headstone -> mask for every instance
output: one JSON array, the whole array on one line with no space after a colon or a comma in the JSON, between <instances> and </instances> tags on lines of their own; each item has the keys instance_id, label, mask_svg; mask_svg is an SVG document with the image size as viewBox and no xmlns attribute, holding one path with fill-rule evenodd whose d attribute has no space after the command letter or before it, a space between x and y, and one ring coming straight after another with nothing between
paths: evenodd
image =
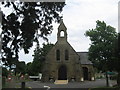
<instances>
[{"instance_id":1,"label":"headstone","mask_svg":"<svg viewBox=\"0 0 120 90\"><path fill-rule=\"evenodd\" d=\"M93 77L90 79L93 81L96 79Z\"/></svg>"},{"instance_id":2,"label":"headstone","mask_svg":"<svg viewBox=\"0 0 120 90\"><path fill-rule=\"evenodd\" d=\"M25 82L21 82L21 88L25 89Z\"/></svg>"},{"instance_id":3,"label":"headstone","mask_svg":"<svg viewBox=\"0 0 120 90\"><path fill-rule=\"evenodd\" d=\"M81 77L81 81L84 81L83 77Z\"/></svg>"},{"instance_id":4,"label":"headstone","mask_svg":"<svg viewBox=\"0 0 120 90\"><path fill-rule=\"evenodd\" d=\"M39 78L41 81L42 75L42 73L39 73Z\"/></svg>"},{"instance_id":5,"label":"headstone","mask_svg":"<svg viewBox=\"0 0 120 90\"><path fill-rule=\"evenodd\" d=\"M70 80L73 82L76 80L73 78Z\"/></svg>"}]
</instances>

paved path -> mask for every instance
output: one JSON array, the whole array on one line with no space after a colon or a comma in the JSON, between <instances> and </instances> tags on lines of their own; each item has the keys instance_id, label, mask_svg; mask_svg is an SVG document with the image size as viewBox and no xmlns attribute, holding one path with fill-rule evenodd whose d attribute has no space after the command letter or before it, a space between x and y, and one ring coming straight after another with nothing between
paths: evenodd
<instances>
[{"instance_id":1,"label":"paved path","mask_svg":"<svg viewBox=\"0 0 120 90\"><path fill-rule=\"evenodd\" d=\"M35 88L44 88L44 86L50 86L52 88L89 88L98 87L102 87L106 86L106 80L104 79L100 79L95 81L90 81L78 82L80 83L76 82L69 82L68 84L64 85L59 85L61 84L57 85L56 85L52 83L41 83L40 81L36 81L26 82L26 86L28 87ZM116 81L114 81L110 80L110 84L111 86L116 84Z\"/></svg>"},{"instance_id":2,"label":"paved path","mask_svg":"<svg viewBox=\"0 0 120 90\"><path fill-rule=\"evenodd\" d=\"M106 80L104 79L98 79L95 81L91 81L77 82L70 82L67 84L60 85L60 84L57 85L53 83L43 83L39 81L32 81L26 82L26 87L37 88L44 88L44 86L48 86L52 88L91 88L98 87L102 87L106 86ZM8 89L9 88L20 88L21 87L21 83L18 83L14 81L10 82ZM110 85L112 86L116 84L116 81L114 81L110 80Z\"/></svg>"}]
</instances>

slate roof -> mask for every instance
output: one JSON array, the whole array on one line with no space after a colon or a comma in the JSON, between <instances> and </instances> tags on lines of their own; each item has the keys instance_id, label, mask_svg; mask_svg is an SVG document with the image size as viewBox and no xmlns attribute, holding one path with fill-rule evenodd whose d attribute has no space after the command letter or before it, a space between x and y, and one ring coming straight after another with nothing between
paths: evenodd
<instances>
[{"instance_id":1,"label":"slate roof","mask_svg":"<svg viewBox=\"0 0 120 90\"><path fill-rule=\"evenodd\" d=\"M77 53L80 57L81 64L91 64L93 63L89 60L88 59L88 52L77 52Z\"/></svg>"}]
</instances>

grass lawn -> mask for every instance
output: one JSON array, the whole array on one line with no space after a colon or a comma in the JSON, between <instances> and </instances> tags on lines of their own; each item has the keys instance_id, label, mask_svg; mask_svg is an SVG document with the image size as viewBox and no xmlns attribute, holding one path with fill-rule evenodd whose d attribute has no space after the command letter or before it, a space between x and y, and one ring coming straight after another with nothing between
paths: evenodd
<instances>
[{"instance_id":1,"label":"grass lawn","mask_svg":"<svg viewBox=\"0 0 120 90\"><path fill-rule=\"evenodd\" d=\"M92 88L88 90L120 90L120 87L98 87L96 88Z\"/></svg>"}]
</instances>

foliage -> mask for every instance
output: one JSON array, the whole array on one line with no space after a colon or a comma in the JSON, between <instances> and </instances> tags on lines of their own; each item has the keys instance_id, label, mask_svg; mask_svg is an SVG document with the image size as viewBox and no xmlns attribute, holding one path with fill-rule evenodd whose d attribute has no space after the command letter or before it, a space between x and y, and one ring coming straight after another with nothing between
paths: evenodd
<instances>
[{"instance_id":1,"label":"foliage","mask_svg":"<svg viewBox=\"0 0 120 90\"><path fill-rule=\"evenodd\" d=\"M115 32L115 28L111 27L112 26L107 26L105 22L104 21L102 22L98 20L97 22L96 20L97 25L96 23L96 27L97 28L86 31L86 34L85 35L90 37L91 43L91 45L89 49L89 59L93 62L94 66L101 70L106 71L106 70L110 70L112 69L111 66L111 62L113 59L113 53L115 46L114 48L115 41L117 38L117 33Z\"/></svg>"},{"instance_id":2,"label":"foliage","mask_svg":"<svg viewBox=\"0 0 120 90\"><path fill-rule=\"evenodd\" d=\"M39 45L38 44L34 51L34 55L33 56L34 58L32 63L27 63L29 64L28 67L29 65L28 70L29 71L25 70L27 71L29 75L37 75L42 72L43 64L44 66L45 57L49 51L54 45L49 43L45 44L44 43L42 48L41 49Z\"/></svg>"},{"instance_id":3,"label":"foliage","mask_svg":"<svg viewBox=\"0 0 120 90\"><path fill-rule=\"evenodd\" d=\"M116 75L112 75L110 76L110 80L117 80L117 73Z\"/></svg>"},{"instance_id":4,"label":"foliage","mask_svg":"<svg viewBox=\"0 0 120 90\"><path fill-rule=\"evenodd\" d=\"M47 40L47 35L51 33L53 29L52 24L53 21L58 22L60 21L62 17L60 13L61 13L63 8L65 4L64 2L28 2L2 2L3 6L6 8L12 8L13 11L8 15L7 15L2 12L2 48L2 60L5 64L6 65L11 66L13 62L11 61L17 61L19 57L18 54L18 53L20 49L24 49L24 50L26 54L29 53L29 49L33 46L33 42L35 42L39 43L38 39L41 37L42 38L46 40Z\"/></svg>"},{"instance_id":5,"label":"foliage","mask_svg":"<svg viewBox=\"0 0 120 90\"><path fill-rule=\"evenodd\" d=\"M25 69L26 71L26 65L24 61L20 61L17 63L16 64L15 72L18 73L25 74L26 73Z\"/></svg>"},{"instance_id":6,"label":"foliage","mask_svg":"<svg viewBox=\"0 0 120 90\"><path fill-rule=\"evenodd\" d=\"M118 33L117 38L117 40L115 42L114 48L115 46L114 51L113 56L114 54L113 61L114 59L113 64L114 69L118 72L120 72L120 66L119 68L120 62L119 58L120 60L120 46L119 48L120 42L120 33Z\"/></svg>"},{"instance_id":7,"label":"foliage","mask_svg":"<svg viewBox=\"0 0 120 90\"><path fill-rule=\"evenodd\" d=\"M33 75L32 66L31 68L32 64L30 61L28 64L27 62L26 69L26 73L30 75Z\"/></svg>"},{"instance_id":8,"label":"foliage","mask_svg":"<svg viewBox=\"0 0 120 90\"><path fill-rule=\"evenodd\" d=\"M120 65L119 67L120 63L120 46L119 48L120 44L120 33L118 33L118 35L116 36L118 36L116 41L115 42L114 48L115 46L114 50L114 54L112 55L114 55L112 65L113 63L113 66L114 70L118 72L117 79L117 85L120 86Z\"/></svg>"},{"instance_id":9,"label":"foliage","mask_svg":"<svg viewBox=\"0 0 120 90\"><path fill-rule=\"evenodd\" d=\"M4 67L2 67L2 76L6 76L7 78L9 71Z\"/></svg>"}]
</instances>

